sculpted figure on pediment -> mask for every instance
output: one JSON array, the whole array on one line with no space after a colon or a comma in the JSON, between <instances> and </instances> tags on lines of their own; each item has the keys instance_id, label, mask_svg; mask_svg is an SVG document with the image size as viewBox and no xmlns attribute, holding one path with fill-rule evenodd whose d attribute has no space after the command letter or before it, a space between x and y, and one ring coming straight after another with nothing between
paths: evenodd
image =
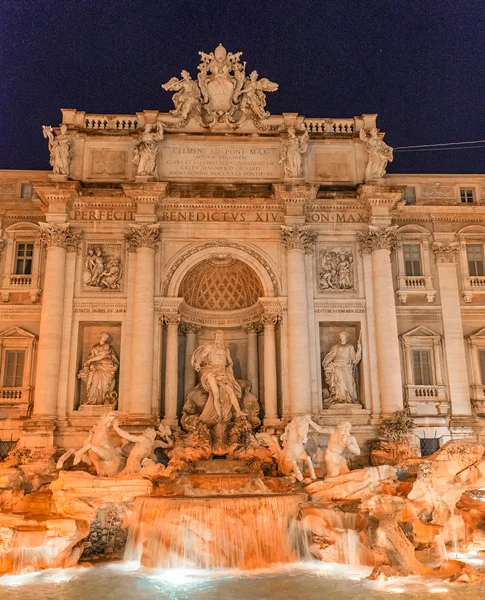
<instances>
[{"instance_id":1,"label":"sculpted figure on pediment","mask_svg":"<svg viewBox=\"0 0 485 600\"><path fill-rule=\"evenodd\" d=\"M367 183L375 181L384 177L388 162L393 162L393 149L384 142L379 136L376 128L372 128L368 135L364 128L359 131L359 138L365 143L365 147L368 154L368 161L365 174L365 182Z\"/></svg>"},{"instance_id":2,"label":"sculpted figure on pediment","mask_svg":"<svg viewBox=\"0 0 485 600\"><path fill-rule=\"evenodd\" d=\"M50 164L53 168L53 174L60 175L69 176L70 170L70 166L73 156L71 149L71 143L68 135L66 135L67 131L67 125L63 124L60 127L60 133L56 136L54 136L54 129L50 126L43 126L43 136L48 139L48 146L50 154Z\"/></svg>"},{"instance_id":3,"label":"sculpted figure on pediment","mask_svg":"<svg viewBox=\"0 0 485 600\"><path fill-rule=\"evenodd\" d=\"M179 118L183 122L187 121L190 112L194 109L200 113L200 104L201 92L197 83L185 69L181 73L181 79L173 77L166 83L161 86L165 91L176 91L172 98L175 108L169 112L174 116Z\"/></svg>"},{"instance_id":4,"label":"sculpted figure on pediment","mask_svg":"<svg viewBox=\"0 0 485 600\"><path fill-rule=\"evenodd\" d=\"M266 100L265 92L272 92L278 90L278 85L266 78L258 79L258 71L252 71L248 78L246 74L246 63L240 61L241 52L233 53L229 52L221 44L212 53L199 52L201 59L197 81L193 80L187 71L182 71L181 79L173 78L161 86L166 90L175 92L173 99L175 109L171 111L172 116L179 118L175 124L165 124L169 127L182 127L186 125L191 116L203 127L211 128L219 123L235 128L241 126L249 117L258 122L268 117L269 113L265 110Z\"/></svg>"},{"instance_id":5,"label":"sculpted figure on pediment","mask_svg":"<svg viewBox=\"0 0 485 600\"><path fill-rule=\"evenodd\" d=\"M156 161L158 153L158 144L163 138L163 126L160 122L155 125L146 123L140 139L135 146L134 150L133 163L137 165L137 176L143 176L156 177Z\"/></svg>"},{"instance_id":6,"label":"sculpted figure on pediment","mask_svg":"<svg viewBox=\"0 0 485 600\"><path fill-rule=\"evenodd\" d=\"M302 161L302 155L306 152L308 145L309 135L307 131L304 131L302 135L298 136L294 127L288 127L288 139L283 142L281 153L280 163L283 164L286 178L298 178L303 176Z\"/></svg>"}]
</instances>

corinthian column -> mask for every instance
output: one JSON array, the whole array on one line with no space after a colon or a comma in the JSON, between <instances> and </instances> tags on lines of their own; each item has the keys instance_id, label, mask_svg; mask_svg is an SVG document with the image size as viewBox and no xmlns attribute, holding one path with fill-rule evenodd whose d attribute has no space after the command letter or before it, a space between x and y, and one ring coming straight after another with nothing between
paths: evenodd
<instances>
[{"instance_id":1,"label":"corinthian column","mask_svg":"<svg viewBox=\"0 0 485 600\"><path fill-rule=\"evenodd\" d=\"M166 347L165 376L165 406L163 422L172 427L176 427L178 423L177 416L178 385L178 329L180 321L180 314L169 314L164 316L164 321L167 326Z\"/></svg>"},{"instance_id":2,"label":"corinthian column","mask_svg":"<svg viewBox=\"0 0 485 600\"><path fill-rule=\"evenodd\" d=\"M190 323L185 323L180 327L185 334L186 340L185 351L184 386L184 401L189 392L196 386L196 373L191 363L192 356L196 348L196 337L202 326Z\"/></svg>"},{"instance_id":3,"label":"corinthian column","mask_svg":"<svg viewBox=\"0 0 485 600\"><path fill-rule=\"evenodd\" d=\"M368 233L358 233L362 253L372 253L372 271L375 323L375 332L379 387L382 413L387 414L403 409L403 397L396 310L394 296L394 289L391 266L390 255L396 244L395 227L391 226L377 227L370 224Z\"/></svg>"},{"instance_id":4,"label":"corinthian column","mask_svg":"<svg viewBox=\"0 0 485 600\"><path fill-rule=\"evenodd\" d=\"M309 231L309 226L282 226L282 239L287 251L287 285L288 307L288 362L290 415L294 416L311 412L311 391L310 346L307 289L305 270L305 252L311 251L315 235Z\"/></svg>"},{"instance_id":5,"label":"corinthian column","mask_svg":"<svg viewBox=\"0 0 485 600\"><path fill-rule=\"evenodd\" d=\"M457 417L465 417L464 421L469 421L472 414L470 399L470 391L467 373L466 353L462 322L458 281L456 270L456 262L459 249L459 245L455 242L446 241L434 243L433 250L436 260L438 274L442 313L442 317L445 347L445 357L449 381L449 389L451 405L452 419L450 425L453 429L453 421L457 422Z\"/></svg>"},{"instance_id":6,"label":"corinthian column","mask_svg":"<svg viewBox=\"0 0 485 600\"><path fill-rule=\"evenodd\" d=\"M265 411L264 421L265 425L270 425L279 422L277 411L277 376L276 353L276 345L275 328L280 319L279 315L275 314L265 314L261 319L261 323L264 328L264 345L263 349L264 381L264 413Z\"/></svg>"},{"instance_id":7,"label":"corinthian column","mask_svg":"<svg viewBox=\"0 0 485 600\"><path fill-rule=\"evenodd\" d=\"M155 253L159 237L159 228L157 224L130 224L130 231L125 234L131 252L136 251L136 257L133 308L133 327L131 355L130 392L129 411L131 415L139 415L146 418L152 415L153 364L154 360L154 329L155 325L154 308L155 262Z\"/></svg>"},{"instance_id":8,"label":"corinthian column","mask_svg":"<svg viewBox=\"0 0 485 600\"><path fill-rule=\"evenodd\" d=\"M46 261L42 299L42 307L38 347L35 392L34 416L42 418L55 418L59 385L64 309L64 300L66 253L68 249L76 250L81 238L81 232L74 231L69 223L58 224L40 223L41 233L41 242L46 249Z\"/></svg>"},{"instance_id":9,"label":"corinthian column","mask_svg":"<svg viewBox=\"0 0 485 600\"><path fill-rule=\"evenodd\" d=\"M247 378L251 383L251 387L252 393L258 396L259 392L258 345L258 334L261 330L260 324L255 323L250 323L242 327L247 334L248 338L247 355Z\"/></svg>"}]
</instances>

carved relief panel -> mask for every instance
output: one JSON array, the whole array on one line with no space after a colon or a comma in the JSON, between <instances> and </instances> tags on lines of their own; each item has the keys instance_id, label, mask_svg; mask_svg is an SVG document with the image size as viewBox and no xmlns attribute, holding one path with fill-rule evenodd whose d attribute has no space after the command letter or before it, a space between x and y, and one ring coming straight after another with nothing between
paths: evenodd
<instances>
[{"instance_id":1,"label":"carved relief panel","mask_svg":"<svg viewBox=\"0 0 485 600\"><path fill-rule=\"evenodd\" d=\"M123 262L122 258L123 250L123 245L120 243L107 243L103 241L88 241L85 245L83 260L82 285L83 291L116 292L123 291Z\"/></svg>"},{"instance_id":2,"label":"carved relief panel","mask_svg":"<svg viewBox=\"0 0 485 600\"><path fill-rule=\"evenodd\" d=\"M358 283L355 248L353 244L330 245L328 244L317 244L316 261L317 259L317 288L320 293L325 293L339 294L352 292L353 293L358 292Z\"/></svg>"},{"instance_id":3,"label":"carved relief panel","mask_svg":"<svg viewBox=\"0 0 485 600\"><path fill-rule=\"evenodd\" d=\"M86 147L83 174L83 179L92 180L126 180L130 178L131 174L130 149L125 146L101 147L95 145Z\"/></svg>"}]
</instances>

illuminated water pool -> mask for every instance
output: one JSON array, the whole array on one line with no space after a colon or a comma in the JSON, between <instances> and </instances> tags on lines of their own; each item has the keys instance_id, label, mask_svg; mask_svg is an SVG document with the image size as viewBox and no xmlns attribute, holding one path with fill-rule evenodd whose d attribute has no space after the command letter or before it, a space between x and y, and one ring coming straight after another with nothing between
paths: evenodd
<instances>
[{"instance_id":1,"label":"illuminated water pool","mask_svg":"<svg viewBox=\"0 0 485 600\"><path fill-rule=\"evenodd\" d=\"M449 600L477 600L485 595L485 585L450 585L439 581L420 578L396 579L385 582L371 582L365 579L370 570L357 569L336 565L300 565L268 571L217 574L199 571L173 570L144 573L129 565L120 563L83 569L52 570L18 576L8 576L0 578L0 598L11 600L105 600L220 600L356 600L361 597L367 600L384 600L392 598L419 600L426 598L445 598Z\"/></svg>"}]
</instances>

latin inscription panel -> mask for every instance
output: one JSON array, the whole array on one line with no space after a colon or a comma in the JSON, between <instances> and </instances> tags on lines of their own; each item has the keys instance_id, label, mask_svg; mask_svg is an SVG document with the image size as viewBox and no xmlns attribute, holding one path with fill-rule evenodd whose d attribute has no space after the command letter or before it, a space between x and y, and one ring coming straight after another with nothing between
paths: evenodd
<instances>
[{"instance_id":1,"label":"latin inscription panel","mask_svg":"<svg viewBox=\"0 0 485 600\"><path fill-rule=\"evenodd\" d=\"M280 180L282 175L281 165L279 164L280 154L280 146L254 146L246 144L229 144L219 143L212 145L202 143L198 144L189 143L177 145L173 144L162 145L161 154L160 179L178 178L187 179L201 179L262 180Z\"/></svg>"}]
</instances>

